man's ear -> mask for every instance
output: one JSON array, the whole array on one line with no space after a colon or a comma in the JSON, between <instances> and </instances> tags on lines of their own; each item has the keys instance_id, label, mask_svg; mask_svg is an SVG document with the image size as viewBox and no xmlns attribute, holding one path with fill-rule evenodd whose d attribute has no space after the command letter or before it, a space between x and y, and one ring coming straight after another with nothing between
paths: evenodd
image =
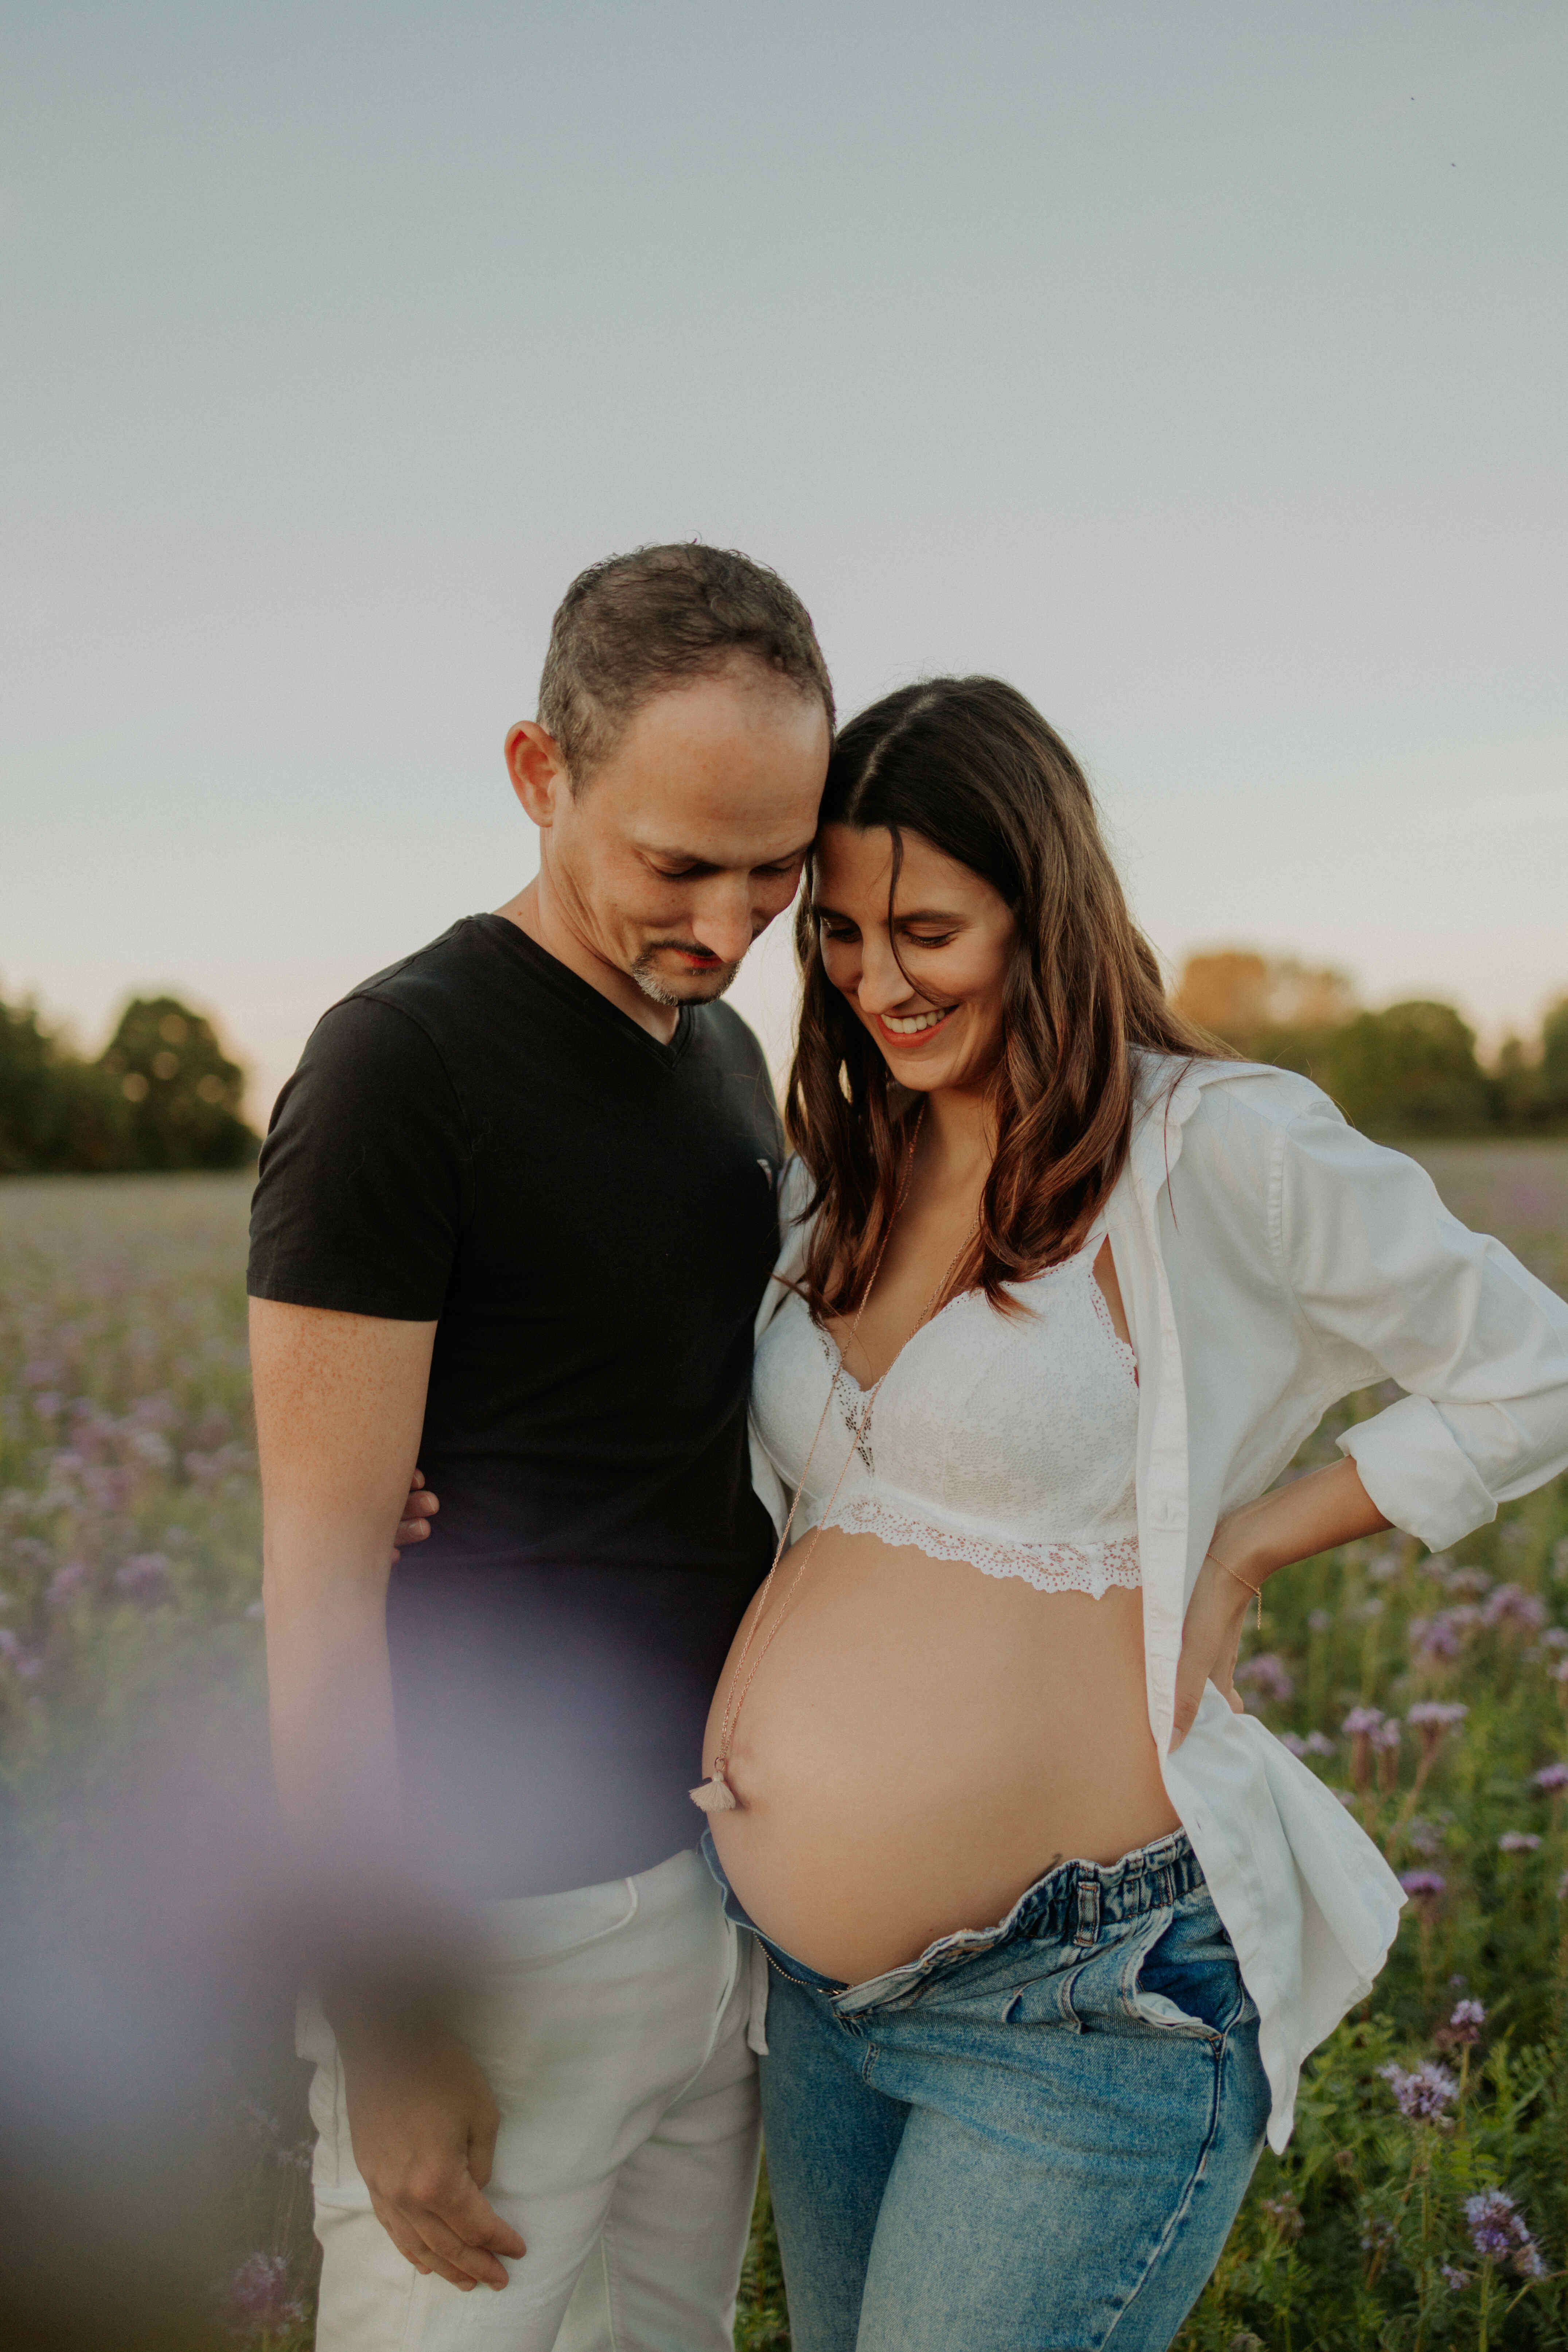
<instances>
[{"instance_id":1,"label":"man's ear","mask_svg":"<svg viewBox=\"0 0 1568 2352\"><path fill-rule=\"evenodd\" d=\"M571 782L557 740L537 721L521 721L512 727L506 739L505 755L511 785L527 815L542 829L551 828L562 796L571 793Z\"/></svg>"}]
</instances>

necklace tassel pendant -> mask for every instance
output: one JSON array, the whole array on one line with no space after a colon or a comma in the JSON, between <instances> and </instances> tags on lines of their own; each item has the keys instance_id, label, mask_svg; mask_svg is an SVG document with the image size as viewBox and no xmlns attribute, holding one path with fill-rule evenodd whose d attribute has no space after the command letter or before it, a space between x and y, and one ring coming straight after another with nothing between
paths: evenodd
<instances>
[{"instance_id":1,"label":"necklace tassel pendant","mask_svg":"<svg viewBox=\"0 0 1568 2352\"><path fill-rule=\"evenodd\" d=\"M711 1775L699 1786L689 1791L691 1802L707 1814L740 1810L740 1803L727 1779L724 1759L721 1758L715 1763Z\"/></svg>"}]
</instances>

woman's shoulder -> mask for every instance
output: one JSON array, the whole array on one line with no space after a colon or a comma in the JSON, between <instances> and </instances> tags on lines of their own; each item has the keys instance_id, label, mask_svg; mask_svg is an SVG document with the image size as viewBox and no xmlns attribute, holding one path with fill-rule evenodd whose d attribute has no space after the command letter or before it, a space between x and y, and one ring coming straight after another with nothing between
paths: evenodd
<instances>
[{"instance_id":1,"label":"woman's shoulder","mask_svg":"<svg viewBox=\"0 0 1568 2352\"><path fill-rule=\"evenodd\" d=\"M1328 1146L1337 1157L1375 1154L1378 1149L1356 1134L1326 1094L1307 1076L1269 1065L1209 1058L1142 1054L1137 1069L1137 1110L1129 1161L1133 1175L1148 1191L1156 1192L1180 1161L1184 1166L1183 1189L1195 1185L1230 1216L1255 1210L1261 1224L1269 1222L1279 1174L1289 1142L1335 1138Z\"/></svg>"},{"instance_id":2,"label":"woman's shoulder","mask_svg":"<svg viewBox=\"0 0 1568 2352\"><path fill-rule=\"evenodd\" d=\"M1134 1056L1135 1120L1141 1128L1163 1126L1187 1131L1189 1143L1199 1134L1251 1127L1260 1130L1279 1130L1304 1118L1321 1118L1342 1127L1344 1118L1329 1097L1310 1077L1272 1065L1196 1055L1184 1056L1140 1050Z\"/></svg>"}]
</instances>

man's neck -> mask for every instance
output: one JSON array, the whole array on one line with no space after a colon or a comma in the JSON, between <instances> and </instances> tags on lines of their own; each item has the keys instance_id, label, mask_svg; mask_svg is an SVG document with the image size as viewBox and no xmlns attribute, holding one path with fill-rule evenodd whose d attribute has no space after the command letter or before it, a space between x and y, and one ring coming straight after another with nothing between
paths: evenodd
<instances>
[{"instance_id":1,"label":"man's neck","mask_svg":"<svg viewBox=\"0 0 1568 2352\"><path fill-rule=\"evenodd\" d=\"M648 997L626 971L600 955L582 936L561 904L545 870L513 898L494 911L513 923L534 943L578 976L661 1044L672 1041L679 1018L679 1007L662 1004Z\"/></svg>"}]
</instances>

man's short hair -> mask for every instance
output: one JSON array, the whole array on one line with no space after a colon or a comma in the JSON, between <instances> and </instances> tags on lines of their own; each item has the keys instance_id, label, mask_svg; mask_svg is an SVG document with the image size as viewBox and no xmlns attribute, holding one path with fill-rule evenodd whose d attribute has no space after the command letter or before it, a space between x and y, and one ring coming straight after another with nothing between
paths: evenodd
<instances>
[{"instance_id":1,"label":"man's short hair","mask_svg":"<svg viewBox=\"0 0 1568 2352\"><path fill-rule=\"evenodd\" d=\"M830 679L809 614L798 597L776 573L739 552L693 542L644 547L591 566L572 583L554 616L540 687L539 719L559 744L569 776L577 786L609 755L626 723L654 695L718 671L735 654L750 656L807 696L820 698L831 728L836 712Z\"/></svg>"}]
</instances>

